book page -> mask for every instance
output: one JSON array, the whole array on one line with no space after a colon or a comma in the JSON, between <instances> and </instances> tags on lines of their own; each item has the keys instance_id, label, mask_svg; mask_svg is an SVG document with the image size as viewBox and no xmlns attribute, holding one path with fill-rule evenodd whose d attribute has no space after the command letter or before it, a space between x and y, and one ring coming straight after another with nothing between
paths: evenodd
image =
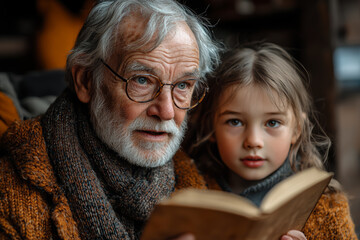
<instances>
[{"instance_id":1,"label":"book page","mask_svg":"<svg viewBox=\"0 0 360 240\"><path fill-rule=\"evenodd\" d=\"M186 206L193 207L211 209L223 211L251 217L258 216L260 215L260 209L254 204L249 200L243 197L238 196L232 193L214 190L185 189L173 194L171 198L160 203L160 205Z\"/></svg>"},{"instance_id":2,"label":"book page","mask_svg":"<svg viewBox=\"0 0 360 240\"><path fill-rule=\"evenodd\" d=\"M269 213L273 211L283 205L288 201L302 195L301 198L305 200L316 198L316 202L328 184L333 174L313 167L309 169L304 170L296 174L277 184L265 197L261 205L261 208L264 213ZM312 189L307 191L305 190L312 188Z\"/></svg>"}]
</instances>

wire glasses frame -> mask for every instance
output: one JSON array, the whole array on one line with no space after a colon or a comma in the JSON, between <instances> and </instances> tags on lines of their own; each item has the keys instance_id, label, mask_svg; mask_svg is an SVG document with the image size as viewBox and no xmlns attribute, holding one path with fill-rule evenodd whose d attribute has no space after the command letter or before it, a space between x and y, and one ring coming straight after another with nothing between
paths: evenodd
<instances>
[{"instance_id":1,"label":"wire glasses frame","mask_svg":"<svg viewBox=\"0 0 360 240\"><path fill-rule=\"evenodd\" d=\"M128 98L133 101L139 103L144 103L149 102L153 100L160 95L164 85L169 85L171 88L171 93L173 102L178 109L188 110L193 108L200 104L208 91L206 84L198 79L190 79L185 81L181 81L174 84L170 83L164 83L157 77L150 74L146 74L136 75L128 79L121 76L107 64L104 60L100 59L103 65L113 74L124 82L126 83L125 91ZM129 92L129 86L135 81L131 81L136 77L143 77L151 79L157 81L158 85L156 89L152 90L150 98L145 100L137 100L135 96L130 96ZM190 95L190 101L188 96L178 96L178 93L176 98L174 95L174 91L175 87L180 89L184 86L191 85L193 89L191 90ZM137 89L130 88L132 89L130 92L137 93ZM148 92L146 95L150 94Z\"/></svg>"}]
</instances>

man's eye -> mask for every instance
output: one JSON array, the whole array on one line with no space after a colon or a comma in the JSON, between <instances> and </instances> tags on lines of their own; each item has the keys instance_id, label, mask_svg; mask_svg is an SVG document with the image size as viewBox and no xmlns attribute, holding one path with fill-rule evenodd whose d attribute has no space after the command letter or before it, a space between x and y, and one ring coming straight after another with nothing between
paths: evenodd
<instances>
[{"instance_id":1,"label":"man's eye","mask_svg":"<svg viewBox=\"0 0 360 240\"><path fill-rule=\"evenodd\" d=\"M187 90L191 89L195 82L196 81L182 81L184 82L180 82L176 84L176 88L179 90Z\"/></svg>"},{"instance_id":2,"label":"man's eye","mask_svg":"<svg viewBox=\"0 0 360 240\"><path fill-rule=\"evenodd\" d=\"M232 119L228 120L225 122L232 126L242 126L243 125L241 121L237 119Z\"/></svg>"},{"instance_id":3,"label":"man's eye","mask_svg":"<svg viewBox=\"0 0 360 240\"><path fill-rule=\"evenodd\" d=\"M281 126L280 125L279 121L275 120L269 120L266 124L266 126L273 128L277 127Z\"/></svg>"},{"instance_id":4,"label":"man's eye","mask_svg":"<svg viewBox=\"0 0 360 240\"><path fill-rule=\"evenodd\" d=\"M185 89L187 86L188 85L184 82L180 82L182 83L177 84L177 87L180 89Z\"/></svg>"},{"instance_id":5,"label":"man's eye","mask_svg":"<svg viewBox=\"0 0 360 240\"><path fill-rule=\"evenodd\" d=\"M148 83L149 81L149 79L147 77L143 76L136 76L138 77L134 77L136 78L134 79L136 83L143 85Z\"/></svg>"}]
</instances>

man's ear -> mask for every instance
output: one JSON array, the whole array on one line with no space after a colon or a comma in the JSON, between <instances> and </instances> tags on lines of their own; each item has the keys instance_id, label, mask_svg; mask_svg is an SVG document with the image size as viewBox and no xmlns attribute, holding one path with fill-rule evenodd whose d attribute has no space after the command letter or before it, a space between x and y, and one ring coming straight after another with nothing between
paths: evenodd
<instances>
[{"instance_id":1,"label":"man's ear","mask_svg":"<svg viewBox=\"0 0 360 240\"><path fill-rule=\"evenodd\" d=\"M89 103L91 96L91 79L88 75L85 68L80 66L73 66L71 70L74 83L74 87L78 98L81 102L85 103Z\"/></svg>"}]
</instances>

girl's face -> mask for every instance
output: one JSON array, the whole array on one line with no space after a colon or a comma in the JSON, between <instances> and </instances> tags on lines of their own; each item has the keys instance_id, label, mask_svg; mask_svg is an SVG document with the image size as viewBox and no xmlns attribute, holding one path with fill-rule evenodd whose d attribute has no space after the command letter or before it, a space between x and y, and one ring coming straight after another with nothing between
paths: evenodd
<instances>
[{"instance_id":1,"label":"girl's face","mask_svg":"<svg viewBox=\"0 0 360 240\"><path fill-rule=\"evenodd\" d=\"M215 116L214 122L215 132L213 140L216 141L221 158L225 165L232 171L242 178L248 180L259 180L265 178L276 170L283 164L287 157L291 144L295 143L298 137L297 131L297 126L293 112L291 108L281 105L277 106L269 97L265 90L255 85L251 85L246 87L236 88L237 86L229 87L219 99L219 109ZM274 91L275 102L280 102L275 92Z\"/></svg>"}]
</instances>

